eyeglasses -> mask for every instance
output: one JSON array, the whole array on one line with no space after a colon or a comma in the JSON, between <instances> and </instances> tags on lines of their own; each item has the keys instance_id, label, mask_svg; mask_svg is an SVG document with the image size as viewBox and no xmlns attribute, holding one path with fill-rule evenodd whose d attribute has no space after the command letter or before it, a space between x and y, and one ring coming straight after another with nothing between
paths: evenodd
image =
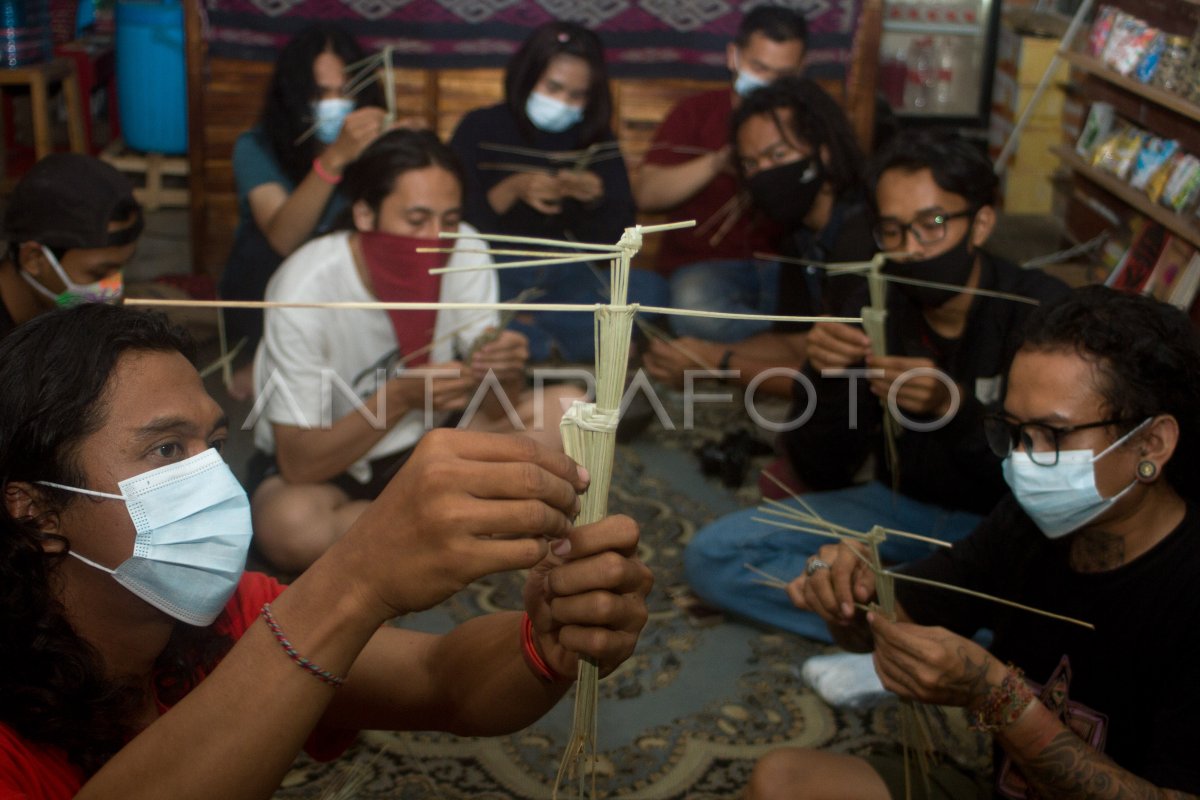
<instances>
[{"instance_id":1,"label":"eyeglasses","mask_svg":"<svg viewBox=\"0 0 1200 800\"><path fill-rule=\"evenodd\" d=\"M1060 443L1061 438L1077 431L1114 425L1127 424L1136 421L1125 418L1116 418L1070 426L1058 427L1036 422L1015 423L1000 412L984 416L984 430L990 448L999 458L1006 458L1018 447L1022 448L1032 462L1040 466L1051 467L1058 463Z\"/></svg>"},{"instance_id":2,"label":"eyeglasses","mask_svg":"<svg viewBox=\"0 0 1200 800\"><path fill-rule=\"evenodd\" d=\"M910 231L920 245L932 245L945 239L947 223L954 219L973 216L977 209L968 209L963 211L951 213L939 212L925 212L919 215L909 224L889 219L877 222L873 230L876 243L883 251L894 251L903 247Z\"/></svg>"}]
</instances>

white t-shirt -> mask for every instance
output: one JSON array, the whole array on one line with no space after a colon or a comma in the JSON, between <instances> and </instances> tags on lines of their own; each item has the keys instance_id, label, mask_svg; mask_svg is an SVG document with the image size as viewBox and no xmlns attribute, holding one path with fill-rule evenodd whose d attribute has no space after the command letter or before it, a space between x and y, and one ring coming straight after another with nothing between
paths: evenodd
<instances>
[{"instance_id":1,"label":"white t-shirt","mask_svg":"<svg viewBox=\"0 0 1200 800\"><path fill-rule=\"evenodd\" d=\"M266 453L275 453L272 423L307 428L327 427L350 413L364 413L368 421L385 419L382 409L363 403L378 391L378 368L393 371L398 342L386 310L269 309L265 312L264 335L256 354L254 372L257 398L250 417L255 421L255 447ZM319 237L301 247L281 264L267 286L266 300L279 302L376 302L358 275L346 231ZM437 313L429 362L435 364L453 359L456 347L463 352L487 327L499 324L496 311L442 310ZM418 409L403 416L375 446L346 472L364 484L372 478L369 462L413 447L426 430L425 412ZM439 302L494 303L498 297L498 280L494 269L442 274ZM491 264L490 255L455 251L446 266ZM457 239L456 251L485 250L485 243L477 239ZM475 230L463 222L459 232L474 234ZM445 415L434 412L434 425ZM448 334L461 326L462 330L447 339Z\"/></svg>"}]
</instances>

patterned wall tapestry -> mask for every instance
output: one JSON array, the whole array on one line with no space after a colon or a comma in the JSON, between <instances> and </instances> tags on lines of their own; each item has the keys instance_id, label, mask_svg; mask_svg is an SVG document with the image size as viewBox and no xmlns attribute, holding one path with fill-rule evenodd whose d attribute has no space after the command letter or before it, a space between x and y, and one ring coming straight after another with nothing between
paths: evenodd
<instances>
[{"instance_id":1,"label":"patterned wall tapestry","mask_svg":"<svg viewBox=\"0 0 1200 800\"><path fill-rule=\"evenodd\" d=\"M689 77L715 79L727 77L724 52L743 13L761 5L785 5L804 12L810 24L809 76L819 78L843 77L848 61L860 0L585 0L205 0L211 56L269 60L290 35L312 20L335 21L350 30L369 48L394 47L397 66L427 68L501 67L534 26L556 19L577 22L599 33L606 44L611 73L620 77Z\"/></svg>"}]
</instances>

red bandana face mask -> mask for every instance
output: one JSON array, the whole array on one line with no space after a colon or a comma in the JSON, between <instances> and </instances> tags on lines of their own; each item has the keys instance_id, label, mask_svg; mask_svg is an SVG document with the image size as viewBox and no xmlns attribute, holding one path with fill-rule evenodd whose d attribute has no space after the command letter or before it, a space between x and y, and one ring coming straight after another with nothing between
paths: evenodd
<instances>
[{"instance_id":1,"label":"red bandana face mask","mask_svg":"<svg viewBox=\"0 0 1200 800\"><path fill-rule=\"evenodd\" d=\"M447 248L446 240L409 237L372 231L358 233L360 248L376 298L384 302L437 302L440 298L440 275L430 275L429 270L444 266L449 256L444 253L417 253L418 248ZM396 336L401 359L431 343L437 315L436 310L392 310L388 311ZM428 352L404 362L409 367L428 363Z\"/></svg>"}]
</instances>

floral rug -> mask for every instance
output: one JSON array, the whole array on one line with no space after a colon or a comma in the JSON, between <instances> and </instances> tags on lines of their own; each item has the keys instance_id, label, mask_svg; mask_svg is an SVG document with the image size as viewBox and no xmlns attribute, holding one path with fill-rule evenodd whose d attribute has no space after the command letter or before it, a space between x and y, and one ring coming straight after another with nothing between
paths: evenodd
<instances>
[{"instance_id":1,"label":"floral rug","mask_svg":"<svg viewBox=\"0 0 1200 800\"><path fill-rule=\"evenodd\" d=\"M698 441L720 438L736 422L728 409L708 408L686 434L652 425L635 444L618 446L609 510L637 518L642 530L642 558L655 572L656 584L649 600L651 615L634 657L601 683L599 756L596 783L598 797L650 800L730 800L739 796L757 757L779 746L821 747L851 754L896 747L897 705L891 702L865 712L832 709L803 684L799 668L808 657L833 649L799 637L758 629L697 606L683 584L681 550L697 528L720 514L756 500L752 477L740 492L732 492L715 480L702 478L692 451ZM554 779L571 724L570 695L544 718L518 734L488 739L464 739L445 734L369 732L339 762L320 764L302 758L287 777L276 798L461 798L547 800L552 794ZM404 621L423 630L443 630L475 615L499 609L519 609L524 575L506 574L481 581L431 611ZM987 760L987 742L967 733L960 715L944 715L938 723L958 760L979 765Z\"/></svg>"}]
</instances>

